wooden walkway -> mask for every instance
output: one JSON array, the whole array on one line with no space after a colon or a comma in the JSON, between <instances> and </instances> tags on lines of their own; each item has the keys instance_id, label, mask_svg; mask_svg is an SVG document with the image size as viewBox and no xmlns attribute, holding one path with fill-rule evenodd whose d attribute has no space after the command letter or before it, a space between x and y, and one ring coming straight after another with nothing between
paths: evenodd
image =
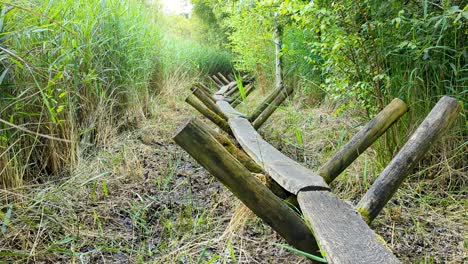
<instances>
[{"instance_id":1,"label":"wooden walkway","mask_svg":"<svg viewBox=\"0 0 468 264\"><path fill-rule=\"evenodd\" d=\"M230 138L222 135L195 119L191 119L178 130L174 140L229 189L254 212L282 236L292 245L301 250L324 258L329 263L401 263L368 225L378 214L395 192L406 177L435 141L455 120L460 110L458 102L450 97L443 97L403 148L379 177L359 203L356 209L333 194L328 185L364 151L403 115L408 111L407 104L396 98L372 120L339 151L315 173L283 154L263 139L257 131L274 111L293 91L287 87L279 87L273 91L251 116L246 116L233 108L241 99L236 83L219 73L213 80L220 90L212 92L204 84L192 89L193 94L186 100L201 113L237 141L241 148L237 148ZM288 196L296 198L306 221L297 215L283 200ZM251 174L260 172L270 179L270 183L265 186ZM253 90L254 86L250 84L248 89Z\"/></svg>"}]
</instances>

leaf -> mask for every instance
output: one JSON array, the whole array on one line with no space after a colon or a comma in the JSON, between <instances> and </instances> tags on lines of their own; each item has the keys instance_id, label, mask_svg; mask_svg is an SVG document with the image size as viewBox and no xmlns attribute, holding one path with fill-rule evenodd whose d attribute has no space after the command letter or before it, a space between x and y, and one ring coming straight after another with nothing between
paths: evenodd
<instances>
[{"instance_id":1,"label":"leaf","mask_svg":"<svg viewBox=\"0 0 468 264\"><path fill-rule=\"evenodd\" d=\"M103 180L102 183L102 187L105 198L106 197L108 196L108 189L107 184L105 180Z\"/></svg>"},{"instance_id":2,"label":"leaf","mask_svg":"<svg viewBox=\"0 0 468 264\"><path fill-rule=\"evenodd\" d=\"M11 205L10 205L7 210L6 214L3 215L3 222L1 230L2 230L2 233L6 233L9 225L11 221L11 218L13 206Z\"/></svg>"},{"instance_id":3,"label":"leaf","mask_svg":"<svg viewBox=\"0 0 468 264\"><path fill-rule=\"evenodd\" d=\"M235 78L237 85L238 88L241 95L242 100L245 101L246 99L246 94L245 89L243 85L242 77L239 75L235 74Z\"/></svg>"}]
</instances>

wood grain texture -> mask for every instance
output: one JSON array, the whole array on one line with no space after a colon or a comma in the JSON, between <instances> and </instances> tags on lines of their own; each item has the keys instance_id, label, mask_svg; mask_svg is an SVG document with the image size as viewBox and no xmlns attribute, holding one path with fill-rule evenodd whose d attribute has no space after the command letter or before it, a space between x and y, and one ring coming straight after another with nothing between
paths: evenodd
<instances>
[{"instance_id":1,"label":"wood grain texture","mask_svg":"<svg viewBox=\"0 0 468 264\"><path fill-rule=\"evenodd\" d=\"M251 175L251 173L214 138L206 130L202 122L192 119L183 126L174 137L175 142L185 150L222 183L258 216L262 219L284 238L289 243L298 249L304 251L317 255L317 248L315 240L304 221L287 205L256 178Z\"/></svg>"},{"instance_id":2,"label":"wood grain texture","mask_svg":"<svg viewBox=\"0 0 468 264\"><path fill-rule=\"evenodd\" d=\"M259 129L268 119L284 101L288 96L292 94L293 90L290 86L286 86L277 96L265 109L252 123L252 124L255 129Z\"/></svg>"},{"instance_id":3,"label":"wood grain texture","mask_svg":"<svg viewBox=\"0 0 468 264\"><path fill-rule=\"evenodd\" d=\"M314 189L330 189L322 177L307 169L295 161L286 156L268 143L257 132L246 118L242 117L242 114L233 109L227 102L219 101L216 103L228 118L228 122L235 137L246 153L258 164L281 186L289 192L297 195L299 191L305 188Z\"/></svg>"},{"instance_id":4,"label":"wood grain texture","mask_svg":"<svg viewBox=\"0 0 468 264\"><path fill-rule=\"evenodd\" d=\"M369 223L374 219L397 190L411 171L443 132L454 123L461 108L456 99L444 95L439 101L418 128L399 152L384 170L358 204L357 209Z\"/></svg>"},{"instance_id":5,"label":"wood grain texture","mask_svg":"<svg viewBox=\"0 0 468 264\"><path fill-rule=\"evenodd\" d=\"M192 94L186 98L186 102L196 109L199 112L219 127L224 131L232 136L232 132L230 128L228 123L224 119L217 115L217 114L206 107Z\"/></svg>"},{"instance_id":6,"label":"wood grain texture","mask_svg":"<svg viewBox=\"0 0 468 264\"><path fill-rule=\"evenodd\" d=\"M362 129L343 147L324 164L319 170L318 174L322 176L328 184L330 183L343 171L362 153L371 145L390 127L402 116L409 110L407 106L401 99L395 99L388 105Z\"/></svg>"},{"instance_id":7,"label":"wood grain texture","mask_svg":"<svg viewBox=\"0 0 468 264\"><path fill-rule=\"evenodd\" d=\"M352 207L329 192L325 191L301 191L298 195L298 201L301 208L312 229L321 249L329 263L339 264L344 263L354 264L357 263L381 264L386 263L401 263L393 254L378 238L361 217Z\"/></svg>"}]
</instances>

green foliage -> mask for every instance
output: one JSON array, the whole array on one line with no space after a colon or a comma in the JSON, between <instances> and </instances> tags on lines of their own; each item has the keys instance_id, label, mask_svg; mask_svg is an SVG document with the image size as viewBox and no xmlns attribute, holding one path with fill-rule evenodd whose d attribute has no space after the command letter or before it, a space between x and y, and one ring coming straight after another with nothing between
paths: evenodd
<instances>
[{"instance_id":1,"label":"green foliage","mask_svg":"<svg viewBox=\"0 0 468 264\"><path fill-rule=\"evenodd\" d=\"M155 64L159 52L160 39L151 8L135 0L120 1L114 0L46 0L20 0L13 3L2 3L0 17L1 44L0 53L1 65L0 118L14 125L0 124L0 161L2 168L0 179L3 185L19 185L25 176L39 177L42 173L59 175L71 169L76 162L79 142L90 145L105 143L109 134L137 116L146 113L146 103L151 91L150 82L154 78ZM46 138L41 135L48 135L61 140Z\"/></svg>"}]
</instances>

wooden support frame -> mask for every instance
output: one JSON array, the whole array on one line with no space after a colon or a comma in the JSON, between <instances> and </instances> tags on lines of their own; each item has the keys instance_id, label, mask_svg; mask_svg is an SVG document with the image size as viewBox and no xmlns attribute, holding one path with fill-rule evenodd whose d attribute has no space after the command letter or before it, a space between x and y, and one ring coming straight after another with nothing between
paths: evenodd
<instances>
[{"instance_id":1,"label":"wooden support frame","mask_svg":"<svg viewBox=\"0 0 468 264\"><path fill-rule=\"evenodd\" d=\"M228 123L221 117L202 104L192 93L191 95L190 95L186 98L186 102L196 109L199 112L227 133L232 135L232 132L230 128Z\"/></svg>"},{"instance_id":2,"label":"wooden support frame","mask_svg":"<svg viewBox=\"0 0 468 264\"><path fill-rule=\"evenodd\" d=\"M174 137L175 142L183 148L213 175L219 180L248 207L276 231L292 245L301 250L307 252L314 254L318 254L318 248L315 239L305 223L294 211L250 173L247 169L204 129L204 125L199 121L192 119L183 126L181 128Z\"/></svg>"},{"instance_id":3,"label":"wooden support frame","mask_svg":"<svg viewBox=\"0 0 468 264\"><path fill-rule=\"evenodd\" d=\"M283 91L278 94L275 98L264 110L253 122L253 126L255 129L259 129L268 119L274 112L286 99L288 97L292 94L293 90L292 87L286 86Z\"/></svg>"},{"instance_id":4,"label":"wooden support frame","mask_svg":"<svg viewBox=\"0 0 468 264\"><path fill-rule=\"evenodd\" d=\"M376 217L400 186L411 171L440 136L443 132L451 126L457 118L461 108L456 99L444 95L439 101L418 128L399 152L380 175L358 204L357 209L369 224Z\"/></svg>"},{"instance_id":5,"label":"wooden support frame","mask_svg":"<svg viewBox=\"0 0 468 264\"><path fill-rule=\"evenodd\" d=\"M220 87L225 86L225 84L220 80L219 79L216 75L212 75L214 76L211 76L212 80Z\"/></svg>"},{"instance_id":6,"label":"wooden support frame","mask_svg":"<svg viewBox=\"0 0 468 264\"><path fill-rule=\"evenodd\" d=\"M248 118L249 121L252 122L256 119L257 119L259 115L263 112L282 91L283 89L283 87L278 87L280 88L275 88L265 100L259 105L257 107L254 111Z\"/></svg>"},{"instance_id":7,"label":"wooden support frame","mask_svg":"<svg viewBox=\"0 0 468 264\"><path fill-rule=\"evenodd\" d=\"M401 117L408 111L407 105L400 99L396 98L388 105L375 117L369 122L343 147L334 155L319 169L318 174L322 176L328 184L330 183L343 171L362 153L371 145Z\"/></svg>"},{"instance_id":8,"label":"wooden support frame","mask_svg":"<svg viewBox=\"0 0 468 264\"><path fill-rule=\"evenodd\" d=\"M213 98L211 96L207 95L200 89L196 87L194 87L191 89L194 95L207 107L212 111L225 120L227 120L227 118L224 114L215 103Z\"/></svg>"},{"instance_id":9,"label":"wooden support frame","mask_svg":"<svg viewBox=\"0 0 468 264\"><path fill-rule=\"evenodd\" d=\"M230 83L231 81L226 78L221 72L219 72L217 73L220 79L223 80L226 85Z\"/></svg>"}]
</instances>

